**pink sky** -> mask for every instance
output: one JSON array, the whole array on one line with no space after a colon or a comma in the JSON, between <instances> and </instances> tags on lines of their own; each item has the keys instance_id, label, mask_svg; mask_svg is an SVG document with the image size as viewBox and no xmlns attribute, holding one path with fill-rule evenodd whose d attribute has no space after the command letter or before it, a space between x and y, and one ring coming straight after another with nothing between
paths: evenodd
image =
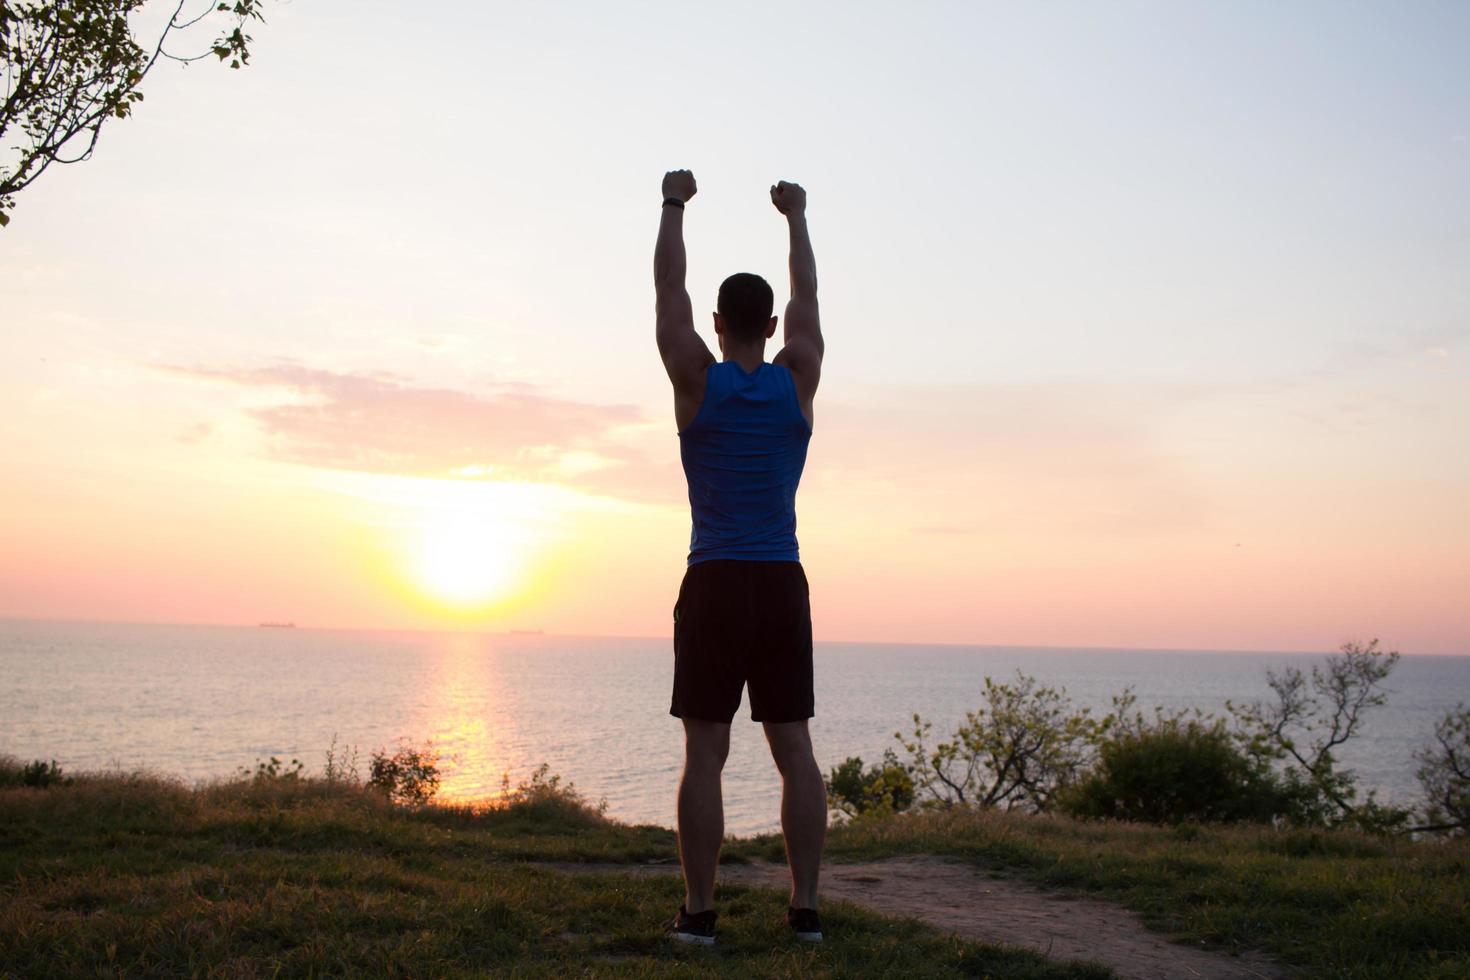
<instances>
[{"instance_id":1,"label":"pink sky","mask_svg":"<svg viewBox=\"0 0 1470 980\"><path fill-rule=\"evenodd\" d=\"M150 78L143 110L105 132L94 160L50 173L25 192L0 242L0 616L413 628L530 628L590 634L665 635L685 555L689 524L667 384L653 346L650 261L663 170L691 166L702 184L686 218L695 310L708 309L723 275L749 268L784 288L784 233L764 191L778 177L808 186L829 348L807 473L797 505L819 639L1320 651L1372 636L1406 652L1470 654L1470 238L1470 104L1461 9L1337 11L1339 32L1284 11L1160 7L1102 13L946 8L921 24L880 10L854 14L841 34L818 30L818 13L780 8L804 43L681 9L689 24L638 27L594 4L562 12L470 4L434 22L372 22L318 5L277 5L246 72L167 71ZM710 57L760 49L782 72L709 73ZM485 40L473 63L431 55L454 47L452 24ZM761 119L761 140L728 139L742 111ZM402 64L403 72L363 76L364 63ZM670 43L692 31L713 48Z\"/></svg>"},{"instance_id":2,"label":"pink sky","mask_svg":"<svg viewBox=\"0 0 1470 980\"><path fill-rule=\"evenodd\" d=\"M286 364L244 370L114 362L106 371L46 365L7 429L6 455L26 465L3 489L2 615L231 622L283 619L326 626L537 628L568 632L659 635L681 570L688 523L671 424L653 408L572 401L521 383L474 392L418 385L388 372L352 375ZM1464 652L1466 553L1459 489L1419 479L1420 453L1452 435L1420 420L1421 446L1400 443L1389 424L1322 425L1308 409L1345 397L1339 382L1235 389L1028 385L874 390L823 405L800 502L800 532L822 639L1319 650L1371 635L1413 652ZM493 593L466 603L426 585L419 566L426 536L442 526L451 540L482 535L487 556L448 576L509 563ZM1416 400L1451 397L1460 380L1435 357L1407 357L1397 369L1416 382ZM1370 447L1382 466L1363 473L1356 455Z\"/></svg>"}]
</instances>

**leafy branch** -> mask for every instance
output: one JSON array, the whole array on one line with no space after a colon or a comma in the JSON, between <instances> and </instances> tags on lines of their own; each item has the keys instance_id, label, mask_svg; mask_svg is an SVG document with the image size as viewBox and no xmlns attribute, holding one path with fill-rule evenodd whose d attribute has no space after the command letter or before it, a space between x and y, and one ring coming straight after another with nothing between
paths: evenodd
<instances>
[{"instance_id":1,"label":"leafy branch","mask_svg":"<svg viewBox=\"0 0 1470 980\"><path fill-rule=\"evenodd\" d=\"M91 158L106 120L127 118L144 96L138 86L161 58L186 63L212 56L236 69L249 63L251 37L244 31L250 21L261 21L260 0L210 1L186 17L187 0L180 0L160 32L146 48L134 36L128 19L146 5L147 0L72 0L46 3L33 0L0 1L0 71L4 84L4 99L0 106L0 144L14 156L0 164L0 228L6 225L16 197L54 163L71 164ZM181 53L168 50L169 41L215 15L226 20L226 27L203 52Z\"/></svg>"},{"instance_id":2,"label":"leafy branch","mask_svg":"<svg viewBox=\"0 0 1470 980\"><path fill-rule=\"evenodd\" d=\"M1047 811L1056 792L1073 783L1091 760L1098 738L1114 723L1114 716L1095 720L1087 707L1075 712L1065 690L1039 685L1035 678L1019 672L1014 683L997 682L987 676L984 681L984 705L968 714L952 739L930 745L933 724L914 714L911 734L894 733L911 758L910 771L916 791L926 795L925 805L943 807L954 805Z\"/></svg>"},{"instance_id":3,"label":"leafy branch","mask_svg":"<svg viewBox=\"0 0 1470 980\"><path fill-rule=\"evenodd\" d=\"M1462 703L1454 710L1446 713L1436 725L1432 744L1422 748L1415 755L1420 764L1417 776L1425 792L1427 825L1411 828L1418 831L1450 831L1463 833L1470 830L1470 710Z\"/></svg>"},{"instance_id":4,"label":"leafy branch","mask_svg":"<svg viewBox=\"0 0 1470 980\"><path fill-rule=\"evenodd\" d=\"M1246 751L1255 759L1283 763L1286 776L1306 791L1303 799L1316 799L1317 815L1324 823L1347 823L1382 829L1403 825L1408 812L1379 804L1371 791L1363 802L1356 799L1356 774L1339 769L1336 750L1359 732L1367 710L1385 705L1388 695L1382 685L1400 658L1399 652L1383 652L1375 639L1366 644L1348 642L1324 665L1313 666L1309 677L1296 667L1266 673L1275 700L1238 705L1227 701L1226 708L1237 720L1237 735Z\"/></svg>"}]
</instances>

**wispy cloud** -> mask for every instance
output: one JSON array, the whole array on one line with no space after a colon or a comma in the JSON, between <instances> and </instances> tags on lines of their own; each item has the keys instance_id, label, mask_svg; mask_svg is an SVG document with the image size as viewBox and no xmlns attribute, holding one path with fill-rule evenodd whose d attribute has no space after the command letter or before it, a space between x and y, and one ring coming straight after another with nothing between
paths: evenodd
<instances>
[{"instance_id":1,"label":"wispy cloud","mask_svg":"<svg viewBox=\"0 0 1470 980\"><path fill-rule=\"evenodd\" d=\"M1055 385L994 385L915 389L889 387L851 391L819 408L811 467L802 496L809 506L866 506L886 515L882 520L934 539L993 532L997 524L1060 527L1080 532L1173 529L1195 525L1208 507L1208 493L1186 459L1159 432L1163 422L1208 393L1191 388ZM253 389L265 397L243 410L261 430L268 457L325 469L462 480L505 480L549 483L628 501L680 506L686 494L672 419L654 418L640 406L567 400L526 382L499 383L481 393L429 385L390 372L333 372L291 361L258 367L166 365L164 369L177 376Z\"/></svg>"},{"instance_id":2,"label":"wispy cloud","mask_svg":"<svg viewBox=\"0 0 1470 980\"><path fill-rule=\"evenodd\" d=\"M649 420L638 406L583 402L555 397L521 382L482 393L422 385L390 373L340 373L291 362L261 367L163 366L163 370L197 379L281 392L281 402L247 410L267 438L267 453L273 458L322 468L450 478L486 478L557 482L593 492L636 499L673 499L679 487L663 488L650 475L669 476L666 465L654 466L640 440L646 439Z\"/></svg>"}]
</instances>

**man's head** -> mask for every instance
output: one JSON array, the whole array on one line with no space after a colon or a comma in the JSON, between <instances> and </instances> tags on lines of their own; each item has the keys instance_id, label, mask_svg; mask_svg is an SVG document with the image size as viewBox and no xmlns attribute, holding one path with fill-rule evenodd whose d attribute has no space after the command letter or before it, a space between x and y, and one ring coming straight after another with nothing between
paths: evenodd
<instances>
[{"instance_id":1,"label":"man's head","mask_svg":"<svg viewBox=\"0 0 1470 980\"><path fill-rule=\"evenodd\" d=\"M715 327L723 345L726 340L741 344L756 343L773 336L777 320L772 314L774 299L772 288L762 277L749 273L738 273L728 277L721 285L718 293Z\"/></svg>"}]
</instances>

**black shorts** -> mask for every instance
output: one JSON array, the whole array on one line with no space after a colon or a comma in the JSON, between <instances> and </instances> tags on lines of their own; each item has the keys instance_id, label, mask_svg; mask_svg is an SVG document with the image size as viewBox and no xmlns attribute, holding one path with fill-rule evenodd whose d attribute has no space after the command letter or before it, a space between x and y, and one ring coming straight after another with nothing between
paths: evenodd
<instances>
[{"instance_id":1,"label":"black shorts","mask_svg":"<svg viewBox=\"0 0 1470 980\"><path fill-rule=\"evenodd\" d=\"M788 722L808 719L814 716L812 634L808 581L799 562L728 560L709 560L688 567L674 609L675 668L671 712L675 717L729 723L740 705L742 688L748 684L753 722Z\"/></svg>"}]
</instances>

